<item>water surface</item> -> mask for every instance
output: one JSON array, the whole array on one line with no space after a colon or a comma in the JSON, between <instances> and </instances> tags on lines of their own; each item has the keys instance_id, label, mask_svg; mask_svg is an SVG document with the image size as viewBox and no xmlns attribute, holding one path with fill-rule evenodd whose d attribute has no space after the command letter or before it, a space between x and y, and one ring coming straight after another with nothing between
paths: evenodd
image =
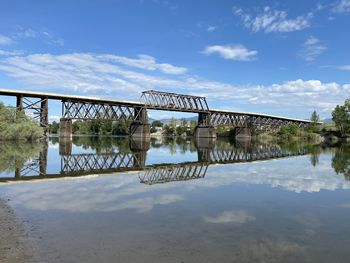
<instances>
[{"instance_id":1,"label":"water surface","mask_svg":"<svg viewBox=\"0 0 350 263\"><path fill-rule=\"evenodd\" d=\"M255 142L201 141L164 139L149 142L131 141L125 138L105 138L75 137L72 142L51 138L47 144L37 145L18 145L2 144L0 156L0 196L9 199L17 214L33 227L32 234L37 239L43 261L50 262L282 262L349 262L350 256L348 245L350 238L350 184L349 180L350 148L347 144L331 147L302 144L279 144Z\"/></svg>"}]
</instances>

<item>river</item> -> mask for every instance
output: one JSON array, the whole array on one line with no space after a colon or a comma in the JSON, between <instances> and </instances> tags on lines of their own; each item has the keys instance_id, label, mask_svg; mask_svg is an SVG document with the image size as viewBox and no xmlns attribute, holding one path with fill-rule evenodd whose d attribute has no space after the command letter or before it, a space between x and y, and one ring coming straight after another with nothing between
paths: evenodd
<instances>
[{"instance_id":1,"label":"river","mask_svg":"<svg viewBox=\"0 0 350 263\"><path fill-rule=\"evenodd\" d=\"M214 141L164 138L160 140L138 141L115 137L90 137L84 136L64 141L54 137L41 144L2 143L0 147L0 198L6 201L19 219L30 227L30 238L36 241L39 262L263 262L350 262L350 253L348 246L350 239L350 146L345 144L329 146L300 143L279 144L269 142L218 140Z\"/></svg>"}]
</instances>

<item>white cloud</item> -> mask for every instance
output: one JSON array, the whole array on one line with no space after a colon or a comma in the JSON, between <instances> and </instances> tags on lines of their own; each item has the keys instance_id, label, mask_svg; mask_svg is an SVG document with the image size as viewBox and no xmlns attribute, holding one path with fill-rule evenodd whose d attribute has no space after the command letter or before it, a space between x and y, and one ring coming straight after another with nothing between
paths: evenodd
<instances>
[{"instance_id":1,"label":"white cloud","mask_svg":"<svg viewBox=\"0 0 350 263\"><path fill-rule=\"evenodd\" d=\"M50 32L46 31L42 31L40 32L39 32L44 38L47 43L51 45L60 46L64 46L64 40L60 38L58 38L53 34Z\"/></svg>"},{"instance_id":2,"label":"white cloud","mask_svg":"<svg viewBox=\"0 0 350 263\"><path fill-rule=\"evenodd\" d=\"M350 65L344 65L336 67L341 70L343 70L350 71Z\"/></svg>"},{"instance_id":3,"label":"white cloud","mask_svg":"<svg viewBox=\"0 0 350 263\"><path fill-rule=\"evenodd\" d=\"M16 30L15 35L17 38L33 38L37 37L38 34L39 33L30 28L24 28L20 26L17 26Z\"/></svg>"},{"instance_id":4,"label":"white cloud","mask_svg":"<svg viewBox=\"0 0 350 263\"><path fill-rule=\"evenodd\" d=\"M202 52L203 54L210 55L216 53L220 55L222 57L226 59L232 60L243 61L249 61L255 59L258 52L255 50L249 50L245 47L242 45L214 45L210 46L207 46Z\"/></svg>"},{"instance_id":5,"label":"white cloud","mask_svg":"<svg viewBox=\"0 0 350 263\"><path fill-rule=\"evenodd\" d=\"M23 51L13 50L0 50L0 56L12 56L23 55L24 53Z\"/></svg>"},{"instance_id":6,"label":"white cloud","mask_svg":"<svg viewBox=\"0 0 350 263\"><path fill-rule=\"evenodd\" d=\"M60 55L44 54L35 54L19 56L8 56L0 61L0 70L29 87L39 90L51 90L65 92L74 92L94 94L107 97L113 96L114 98L121 99L137 100L141 92L148 89L154 89L166 91L175 91L181 93L206 96L214 109L211 100L221 105L230 105L234 102L245 103L270 107L281 107L292 112L299 110L305 112L310 112L314 109L324 114L328 114L336 105L344 102L344 98L350 97L350 85L333 82L324 83L319 80L304 80L300 79L266 85L237 85L205 79L198 76L178 74L169 75L165 74L163 65L146 59L139 59L127 58L112 54L69 53ZM141 72L135 69L146 69L150 68L148 72Z\"/></svg>"},{"instance_id":7,"label":"white cloud","mask_svg":"<svg viewBox=\"0 0 350 263\"><path fill-rule=\"evenodd\" d=\"M255 220L255 216L251 215L244 211L225 211L221 213L216 216L205 216L204 219L205 222L210 223L220 224L225 223L230 223L239 225L250 222Z\"/></svg>"},{"instance_id":8,"label":"white cloud","mask_svg":"<svg viewBox=\"0 0 350 263\"><path fill-rule=\"evenodd\" d=\"M188 70L187 68L174 66L170 64L166 63L157 63L154 57L147 55L139 55L137 59L120 56L114 55L101 55L100 58L109 60L113 62L117 62L127 66L134 67L142 69L154 71L154 70L158 70L164 73L177 75L178 74L183 74L187 72Z\"/></svg>"},{"instance_id":9,"label":"white cloud","mask_svg":"<svg viewBox=\"0 0 350 263\"><path fill-rule=\"evenodd\" d=\"M215 26L209 26L207 29L208 32L212 32L216 30L218 28Z\"/></svg>"},{"instance_id":10,"label":"white cloud","mask_svg":"<svg viewBox=\"0 0 350 263\"><path fill-rule=\"evenodd\" d=\"M293 19L288 18L287 12L278 10L274 10L266 5L263 10L258 13L254 15L245 13L241 8L234 7L233 10L234 14L240 17L245 27L250 29L255 32L262 31L267 33L272 32L289 32L302 30L310 26L310 22L313 16L312 12L302 16L298 16Z\"/></svg>"},{"instance_id":11,"label":"white cloud","mask_svg":"<svg viewBox=\"0 0 350 263\"><path fill-rule=\"evenodd\" d=\"M315 38L314 36L310 36L303 45L303 49L300 51L299 55L308 62L312 62L328 48L321 44L320 43L319 39Z\"/></svg>"},{"instance_id":12,"label":"white cloud","mask_svg":"<svg viewBox=\"0 0 350 263\"><path fill-rule=\"evenodd\" d=\"M341 13L350 12L350 0L340 0L335 3L334 4L331 10L332 12L337 13Z\"/></svg>"},{"instance_id":13,"label":"white cloud","mask_svg":"<svg viewBox=\"0 0 350 263\"><path fill-rule=\"evenodd\" d=\"M13 40L9 37L2 35L0 35L0 45L9 45L13 43Z\"/></svg>"}]
</instances>

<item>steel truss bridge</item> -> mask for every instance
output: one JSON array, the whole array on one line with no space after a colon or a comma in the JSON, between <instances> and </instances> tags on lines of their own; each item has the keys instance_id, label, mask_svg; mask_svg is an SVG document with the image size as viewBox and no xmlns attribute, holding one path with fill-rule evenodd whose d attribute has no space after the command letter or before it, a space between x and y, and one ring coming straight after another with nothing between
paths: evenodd
<instances>
[{"instance_id":1,"label":"steel truss bridge","mask_svg":"<svg viewBox=\"0 0 350 263\"><path fill-rule=\"evenodd\" d=\"M16 169L15 173L15 177L7 177L0 178L0 182L5 182L19 180L30 180L82 176L86 175L107 174L130 171L138 171L140 182L148 185L178 181L184 181L193 179L204 178L207 170L210 165L219 164L229 164L260 161L274 159L284 158L308 154L307 148L300 148L293 151L282 148L276 145L266 145L257 147L229 147L225 149L219 148L197 148L197 154L198 158L196 162L190 162L175 164L164 164L146 165L146 159L147 151L114 152L97 154L65 154L61 155L61 160L60 171L54 173L48 172L47 154L48 154L46 146L37 157L30 160L21 168Z\"/></svg>"},{"instance_id":2,"label":"steel truss bridge","mask_svg":"<svg viewBox=\"0 0 350 263\"><path fill-rule=\"evenodd\" d=\"M112 120L127 120L140 125L147 124L147 110L159 110L198 113L198 127L214 127L220 125L227 125L240 128L259 129L274 129L288 125L294 125L300 127L305 127L312 122L307 120L257 113L226 110L218 110L209 108L205 97L187 95L151 90L142 92L141 97L141 102L137 102L89 97L28 91L18 90L0 89L0 95L5 96L12 96L16 97L16 108L21 111L30 112L34 118L38 120L41 126L47 131L48 125L49 100L58 100L62 102L61 125L61 134L62 136L71 134L71 120L91 120L95 119ZM198 133L198 137L202 137L202 133ZM144 129L144 133L150 132Z\"/></svg>"}]
</instances>

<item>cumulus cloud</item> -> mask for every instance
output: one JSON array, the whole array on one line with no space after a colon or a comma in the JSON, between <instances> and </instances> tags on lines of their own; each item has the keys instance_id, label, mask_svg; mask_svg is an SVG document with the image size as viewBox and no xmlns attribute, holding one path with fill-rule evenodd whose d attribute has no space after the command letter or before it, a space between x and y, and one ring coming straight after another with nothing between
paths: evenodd
<instances>
[{"instance_id":1,"label":"cumulus cloud","mask_svg":"<svg viewBox=\"0 0 350 263\"><path fill-rule=\"evenodd\" d=\"M326 47L319 42L321 41L313 36L310 36L303 45L303 49L301 50L299 55L308 62L312 62L328 48Z\"/></svg>"},{"instance_id":2,"label":"cumulus cloud","mask_svg":"<svg viewBox=\"0 0 350 263\"><path fill-rule=\"evenodd\" d=\"M350 12L350 0L340 0L336 2L335 2L332 8L331 9L332 12L337 13L343 13Z\"/></svg>"},{"instance_id":3,"label":"cumulus cloud","mask_svg":"<svg viewBox=\"0 0 350 263\"><path fill-rule=\"evenodd\" d=\"M202 52L203 54L208 55L214 54L214 53L218 54L225 59L240 61L249 61L255 59L258 52L255 50L248 50L245 46L241 45L213 45L211 46L207 46Z\"/></svg>"},{"instance_id":4,"label":"cumulus cloud","mask_svg":"<svg viewBox=\"0 0 350 263\"><path fill-rule=\"evenodd\" d=\"M250 14L246 13L243 9L235 7L233 9L234 14L240 17L245 27L250 29L255 32L262 31L267 33L272 32L290 32L302 30L310 26L313 15L311 12L305 15L290 19L286 11L274 10L270 7L266 6L263 10L255 14Z\"/></svg>"},{"instance_id":5,"label":"cumulus cloud","mask_svg":"<svg viewBox=\"0 0 350 263\"><path fill-rule=\"evenodd\" d=\"M256 218L245 211L238 210L240 211L225 211L215 216L206 216L204 217L204 221L208 223L220 224L225 223L230 223L239 225L250 222L256 220L254 219Z\"/></svg>"},{"instance_id":6,"label":"cumulus cloud","mask_svg":"<svg viewBox=\"0 0 350 263\"><path fill-rule=\"evenodd\" d=\"M230 105L234 102L245 103L257 105L265 105L271 107L284 107L284 109L308 111L316 110L327 115L336 105L344 102L344 97L350 97L350 84L341 84L334 82L324 83L319 80L307 80L297 79L269 85L238 85L210 80L197 76L185 74L173 74L185 71L179 67L164 63L158 63L149 56L142 55L137 59L111 54L73 53L59 55L47 54L36 54L12 56L8 56L0 61L0 70L29 87L41 90L54 91L96 94L100 96L112 96L118 99L125 99L134 100L139 98L141 92L147 89L154 89L166 91L176 90L177 92L208 97L209 102L214 101L222 105L226 103Z\"/></svg>"},{"instance_id":7,"label":"cumulus cloud","mask_svg":"<svg viewBox=\"0 0 350 263\"><path fill-rule=\"evenodd\" d=\"M4 35L0 35L0 45L9 45L13 43L13 40L11 38Z\"/></svg>"}]
</instances>

